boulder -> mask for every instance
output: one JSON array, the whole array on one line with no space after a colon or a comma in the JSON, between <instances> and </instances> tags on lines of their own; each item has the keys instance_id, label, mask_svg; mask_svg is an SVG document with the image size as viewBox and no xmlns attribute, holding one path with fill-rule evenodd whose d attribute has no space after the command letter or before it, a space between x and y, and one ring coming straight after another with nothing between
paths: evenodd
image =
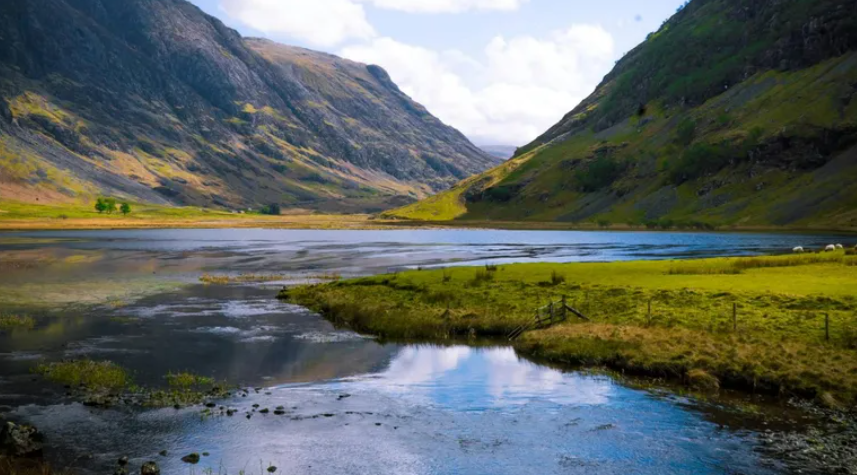
<instances>
[{"instance_id":1,"label":"boulder","mask_svg":"<svg viewBox=\"0 0 857 475\"><path fill-rule=\"evenodd\" d=\"M143 464L141 468L141 475L160 475L160 470L158 466L155 462L150 461Z\"/></svg>"},{"instance_id":2,"label":"boulder","mask_svg":"<svg viewBox=\"0 0 857 475\"><path fill-rule=\"evenodd\" d=\"M27 425L19 425L12 422L5 422L0 429L0 454L9 456L20 457L26 457L37 456L41 453L43 446L43 437L35 427Z\"/></svg>"}]
</instances>

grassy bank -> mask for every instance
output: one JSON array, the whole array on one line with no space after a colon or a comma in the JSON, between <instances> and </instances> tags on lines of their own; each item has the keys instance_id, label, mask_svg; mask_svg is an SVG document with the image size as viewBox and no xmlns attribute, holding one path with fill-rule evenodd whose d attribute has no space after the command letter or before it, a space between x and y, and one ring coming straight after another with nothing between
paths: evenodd
<instances>
[{"instance_id":1,"label":"grassy bank","mask_svg":"<svg viewBox=\"0 0 857 475\"><path fill-rule=\"evenodd\" d=\"M252 213L248 214L231 213L226 211L192 207L173 207L142 204L131 204L132 212L126 216L119 213L110 215L100 214L91 205L59 204L43 205L0 200L0 230L100 229L179 228L273 228L296 229L372 229L385 227L385 223L372 221L368 215L332 215L301 213L273 216Z\"/></svg>"},{"instance_id":2,"label":"grassy bank","mask_svg":"<svg viewBox=\"0 0 857 475\"><path fill-rule=\"evenodd\" d=\"M822 399L828 404L854 406L857 398L857 257L840 252L825 255L809 254L803 256L572 264L527 264L414 271L283 290L281 297L321 312L334 322L383 337L429 339L460 335L503 336L533 318L535 309L562 297L593 321L576 319L544 330L527 332L515 344L522 353L560 363L606 366L621 371L682 379L693 385L708 387L724 386Z\"/></svg>"}]
</instances>

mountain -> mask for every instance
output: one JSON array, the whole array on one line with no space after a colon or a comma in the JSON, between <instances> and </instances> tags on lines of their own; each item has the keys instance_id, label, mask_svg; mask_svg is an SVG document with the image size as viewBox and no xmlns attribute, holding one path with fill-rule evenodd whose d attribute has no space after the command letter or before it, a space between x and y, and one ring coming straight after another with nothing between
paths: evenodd
<instances>
[{"instance_id":1,"label":"mountain","mask_svg":"<svg viewBox=\"0 0 857 475\"><path fill-rule=\"evenodd\" d=\"M514 159L425 201L390 212L389 216L435 220L503 220L646 224L652 227L764 226L769 225L857 229L857 2L851 0L692 0L636 48L625 55L592 94L537 140L519 150Z\"/></svg>"},{"instance_id":2,"label":"mountain","mask_svg":"<svg viewBox=\"0 0 857 475\"><path fill-rule=\"evenodd\" d=\"M382 68L265 40L245 38L184 0L3 0L0 13L0 196L27 201L70 201L105 194L155 203L234 207L267 204L347 211L375 210L406 203L438 191L500 162L482 151L400 91Z\"/></svg>"},{"instance_id":3,"label":"mountain","mask_svg":"<svg viewBox=\"0 0 857 475\"><path fill-rule=\"evenodd\" d=\"M479 148L492 156L506 160L512 157L516 154L517 147L513 146L501 145L484 145Z\"/></svg>"}]
</instances>

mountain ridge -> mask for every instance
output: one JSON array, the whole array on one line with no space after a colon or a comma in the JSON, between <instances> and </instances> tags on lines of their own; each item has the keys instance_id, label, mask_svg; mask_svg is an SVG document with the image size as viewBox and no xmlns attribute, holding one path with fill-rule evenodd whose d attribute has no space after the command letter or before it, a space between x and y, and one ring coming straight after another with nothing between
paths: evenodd
<instances>
[{"instance_id":1,"label":"mountain ridge","mask_svg":"<svg viewBox=\"0 0 857 475\"><path fill-rule=\"evenodd\" d=\"M803 2L796 0L693 0L639 46L623 57L593 93L535 141L521 148L510 162L465 181L436 197L386 213L392 217L425 220L553 221L574 223L646 225L652 227L789 226L857 229L857 100L857 3L846 0Z\"/></svg>"},{"instance_id":2,"label":"mountain ridge","mask_svg":"<svg viewBox=\"0 0 857 475\"><path fill-rule=\"evenodd\" d=\"M474 146L460 132L446 125L400 91L382 68L261 39L245 38L184 0L129 0L121 3L98 0L11 0L0 6L0 149L0 193L30 201L39 198L46 201L78 200L99 194L113 194L155 203L237 207L270 203L340 211L372 211L424 197L499 162Z\"/></svg>"}]
</instances>

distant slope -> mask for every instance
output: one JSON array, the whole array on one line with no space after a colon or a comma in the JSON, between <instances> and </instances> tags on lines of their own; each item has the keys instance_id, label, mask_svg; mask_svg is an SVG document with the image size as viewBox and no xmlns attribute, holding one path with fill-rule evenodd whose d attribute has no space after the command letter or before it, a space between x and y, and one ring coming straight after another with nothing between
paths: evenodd
<instances>
[{"instance_id":1,"label":"distant slope","mask_svg":"<svg viewBox=\"0 0 857 475\"><path fill-rule=\"evenodd\" d=\"M0 196L28 201L64 201L86 199L96 194L118 195L154 203L208 205L231 207L276 203L288 206L349 211L373 211L429 195L500 162L471 144L461 133L447 126L401 92L381 67L368 66L328 55L256 39L247 39L183 0L5 0L0 9Z\"/></svg>"},{"instance_id":2,"label":"distant slope","mask_svg":"<svg viewBox=\"0 0 857 475\"><path fill-rule=\"evenodd\" d=\"M459 219L629 223L662 226L778 225L857 229L857 11L857 2L850 0L694 0L638 47L626 55L591 96L533 143L519 150L516 167L495 169L431 200L441 203L457 202L456 212L435 214ZM388 213L392 216L426 219L434 214L430 206L418 204Z\"/></svg>"},{"instance_id":3,"label":"distant slope","mask_svg":"<svg viewBox=\"0 0 857 475\"><path fill-rule=\"evenodd\" d=\"M510 158L516 154L517 147L513 146L499 145L484 145L479 148L494 156L505 160Z\"/></svg>"}]
</instances>

